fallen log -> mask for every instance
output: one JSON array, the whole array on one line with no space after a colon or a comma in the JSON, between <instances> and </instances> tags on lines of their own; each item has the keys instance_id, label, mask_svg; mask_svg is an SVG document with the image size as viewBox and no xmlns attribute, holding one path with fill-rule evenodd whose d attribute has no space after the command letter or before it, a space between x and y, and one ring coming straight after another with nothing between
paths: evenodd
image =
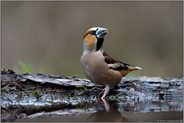
<instances>
[{"instance_id":1,"label":"fallen log","mask_svg":"<svg viewBox=\"0 0 184 123\"><path fill-rule=\"evenodd\" d=\"M2 121L13 121L16 119L26 117L33 114L44 111L53 111L57 109L73 108L86 106L89 107L96 103L97 103L99 91L95 84L90 81L86 79L82 79L75 77L60 75L33 74L29 73L23 74L17 74L11 70L1 70L1 103ZM174 100L181 104L183 97L183 83L182 76L172 77L168 78L154 77L148 77L144 76L142 77L127 77L122 79L122 80L116 88L112 89L108 97L109 100L115 100L127 102L134 100L134 102L154 101L163 100ZM175 110L181 110L182 105Z\"/></svg>"}]
</instances>

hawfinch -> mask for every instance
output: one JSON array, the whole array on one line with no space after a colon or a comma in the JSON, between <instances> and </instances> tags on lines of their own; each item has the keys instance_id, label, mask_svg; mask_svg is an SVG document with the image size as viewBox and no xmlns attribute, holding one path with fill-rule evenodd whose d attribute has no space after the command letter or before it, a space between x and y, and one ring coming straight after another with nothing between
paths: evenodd
<instances>
[{"instance_id":1,"label":"hawfinch","mask_svg":"<svg viewBox=\"0 0 184 123\"><path fill-rule=\"evenodd\" d=\"M142 68L127 64L115 59L111 58L102 48L102 47L104 40L105 35L109 32L108 31L106 28L99 27L95 27L88 29L83 38L83 53L81 57L81 64L85 74L88 79L95 83L99 85L104 85L105 87L103 90L103 96L100 98L103 99L109 92L109 90L115 86L121 81L122 77L126 76L128 73L134 70L141 70Z\"/></svg>"}]
</instances>

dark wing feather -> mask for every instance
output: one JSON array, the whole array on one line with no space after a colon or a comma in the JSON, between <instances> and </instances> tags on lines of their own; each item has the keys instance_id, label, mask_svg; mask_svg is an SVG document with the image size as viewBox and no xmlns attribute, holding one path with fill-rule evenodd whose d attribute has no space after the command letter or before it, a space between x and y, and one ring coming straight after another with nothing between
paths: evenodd
<instances>
[{"instance_id":1,"label":"dark wing feather","mask_svg":"<svg viewBox=\"0 0 184 123\"><path fill-rule=\"evenodd\" d=\"M119 71L128 69L129 64L124 63L118 60L116 60L112 58L104 51L102 51L105 58L105 61L109 67L111 69Z\"/></svg>"}]
</instances>

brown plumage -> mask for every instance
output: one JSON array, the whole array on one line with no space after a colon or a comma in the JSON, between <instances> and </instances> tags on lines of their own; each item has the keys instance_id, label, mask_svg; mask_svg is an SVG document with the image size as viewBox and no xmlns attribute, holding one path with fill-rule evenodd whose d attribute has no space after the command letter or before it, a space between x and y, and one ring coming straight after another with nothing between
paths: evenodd
<instances>
[{"instance_id":1,"label":"brown plumage","mask_svg":"<svg viewBox=\"0 0 184 123\"><path fill-rule=\"evenodd\" d=\"M104 37L107 33L108 32L106 28L98 27L92 27L94 28L90 28L85 34L83 40L83 53L81 57L81 62L85 75L86 73L87 78L91 80L93 82L100 85L104 85L105 87L103 96L101 97L102 99L108 94L109 90L115 86L121 81L122 77L126 76L130 71L137 70L141 70L142 68L127 64L122 62L118 60L116 60L109 56L102 48L103 43L104 41Z\"/></svg>"}]
</instances>

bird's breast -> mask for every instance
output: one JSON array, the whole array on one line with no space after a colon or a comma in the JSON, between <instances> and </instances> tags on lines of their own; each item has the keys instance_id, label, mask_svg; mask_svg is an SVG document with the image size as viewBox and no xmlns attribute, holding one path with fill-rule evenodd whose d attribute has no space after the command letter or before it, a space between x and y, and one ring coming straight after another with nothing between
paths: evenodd
<instances>
[{"instance_id":1,"label":"bird's breast","mask_svg":"<svg viewBox=\"0 0 184 123\"><path fill-rule=\"evenodd\" d=\"M98 52L85 53L85 51L81 57L81 63L85 73L88 76L86 77L90 77L89 79L93 78L97 78L95 77L98 76L101 72L102 74L104 70L105 72L108 68L104 61L104 58L101 52L98 51Z\"/></svg>"},{"instance_id":2,"label":"bird's breast","mask_svg":"<svg viewBox=\"0 0 184 123\"><path fill-rule=\"evenodd\" d=\"M121 79L121 75L120 73L116 71L110 70L109 69L106 63L105 62L104 57L102 53L103 52L98 51L98 52L89 53L85 53L85 51L81 57L81 62L85 75L86 73L87 78L96 83L101 85L105 85L107 84L112 85L116 85Z\"/></svg>"}]
</instances>

